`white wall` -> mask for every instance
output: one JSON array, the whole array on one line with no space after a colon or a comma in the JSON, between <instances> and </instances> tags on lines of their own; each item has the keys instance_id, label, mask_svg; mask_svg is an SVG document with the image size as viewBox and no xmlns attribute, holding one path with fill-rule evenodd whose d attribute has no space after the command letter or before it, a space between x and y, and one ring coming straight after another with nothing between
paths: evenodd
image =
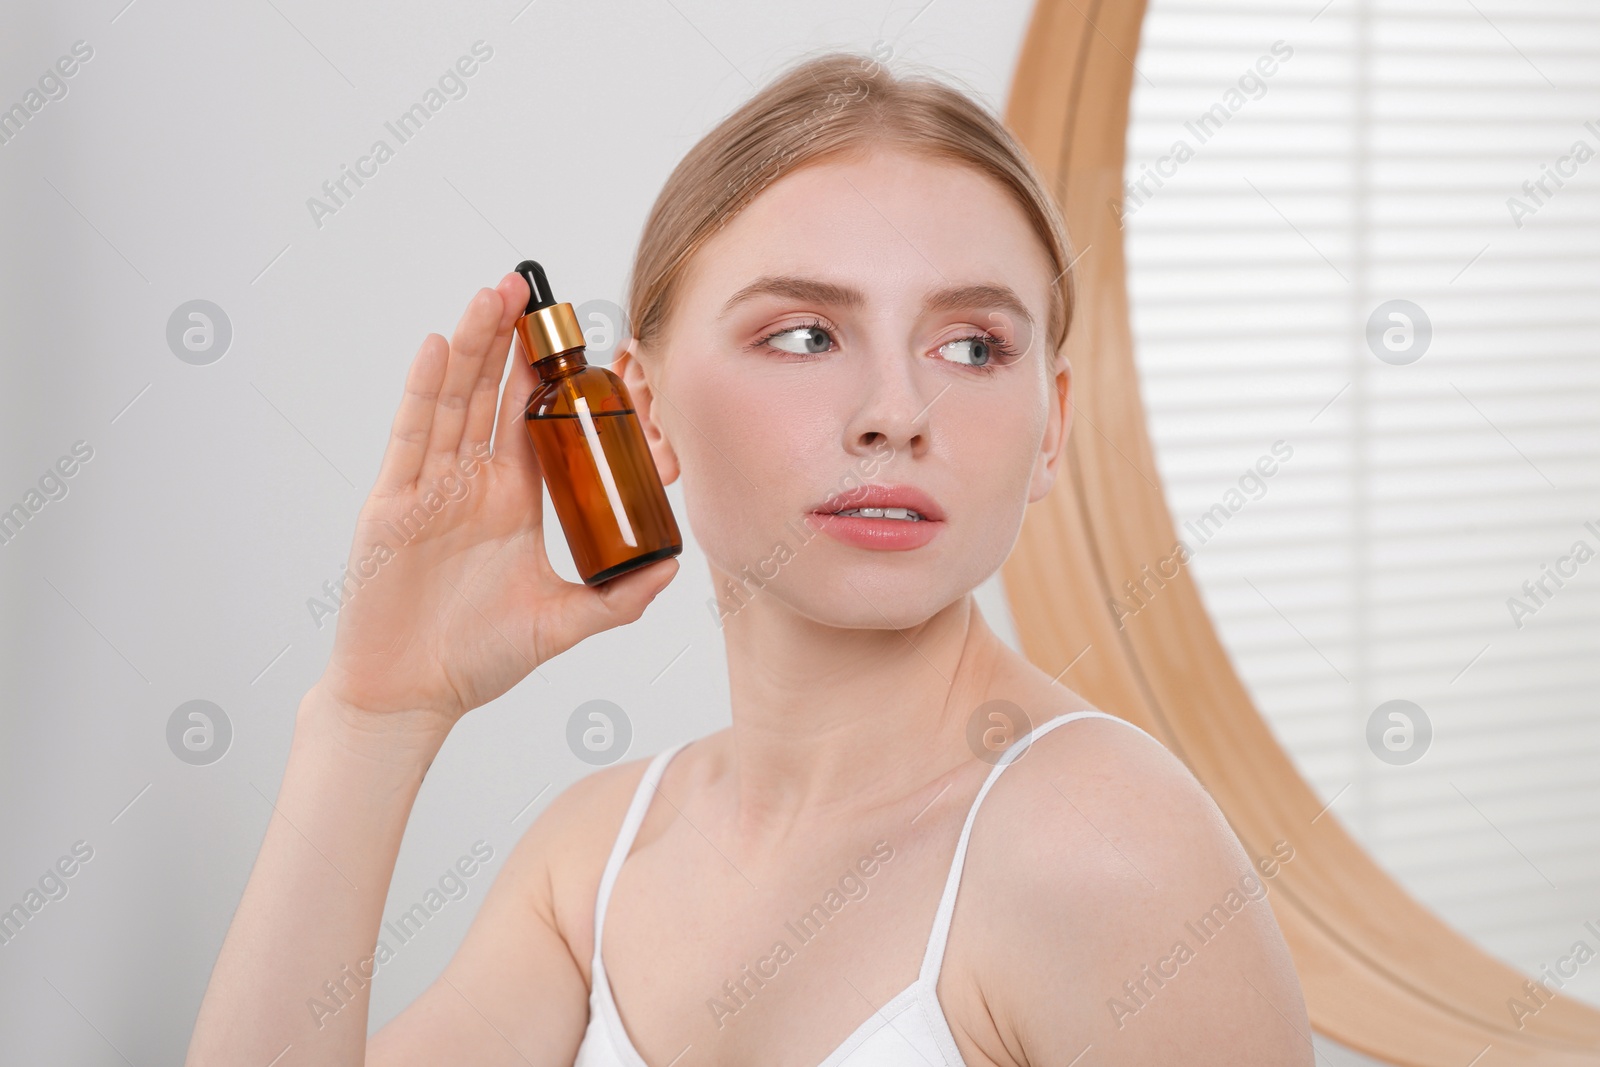
<instances>
[{"instance_id":1,"label":"white wall","mask_svg":"<svg viewBox=\"0 0 1600 1067\"><path fill-rule=\"evenodd\" d=\"M0 35L0 108L16 103L80 40L90 55L0 150L0 321L3 327L0 509L20 501L79 440L92 455L0 554L4 636L0 749L0 907L10 907L80 840L94 855L0 952L0 1043L8 1063L178 1063L216 950L246 879L282 772L295 704L324 664L333 627L316 628L305 604L342 567L355 514L375 473L407 364L426 331L449 332L467 298L527 255L545 261L563 298L620 297L635 238L655 192L684 149L794 54L893 39L896 55L948 69L998 105L1009 83L1028 10L1022 1L762 6L705 3L499 3L474 9L412 3L332 7L294 0L235 5L109 0L95 4L8 6ZM429 774L401 852L388 911L410 906L480 838L497 857L381 974L372 1019L382 1023L420 991L449 957L501 860L542 804L587 769L565 747L565 717L597 696L622 704L636 727L632 756L726 723L724 653L708 610L704 560L689 543L681 576L638 625L589 640L462 724ZM181 762L167 746L167 721L181 704L201 698L222 707L234 734L223 758L203 767ZM233 332L224 356L204 366L181 361L167 342L168 318L197 298L221 307ZM493 53L409 143L384 128L479 40ZM305 202L382 136L396 153L320 227ZM992 625L1012 633L995 582L981 592Z\"/></svg>"}]
</instances>

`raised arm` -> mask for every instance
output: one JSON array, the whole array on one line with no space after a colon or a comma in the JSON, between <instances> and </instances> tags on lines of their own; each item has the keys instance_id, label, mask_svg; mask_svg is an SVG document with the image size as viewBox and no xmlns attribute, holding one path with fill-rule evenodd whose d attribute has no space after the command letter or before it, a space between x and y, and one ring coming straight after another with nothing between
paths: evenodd
<instances>
[{"instance_id":1,"label":"raised arm","mask_svg":"<svg viewBox=\"0 0 1600 1067\"><path fill-rule=\"evenodd\" d=\"M186 1061L190 1065L364 1064L369 984L351 977L370 972L381 916L404 828L425 771L458 717L506 692L533 669L591 634L635 620L678 570L676 560L665 560L594 588L563 580L552 570L544 548L542 484L521 413L534 379L524 360L515 359L503 399L499 391L516 317L529 298L525 281L509 273L496 289L481 289L470 302L450 340L430 333L411 365L377 481L358 518L332 653L324 674L299 704L290 755L265 838L205 992ZM480 1026L455 1035L456 1062L490 1063L505 1055L490 1028ZM572 1048L570 1029L552 1021L547 1052ZM566 956L553 935L529 942L531 952ZM316 1012L308 1002L329 997L330 985L340 992L336 1014ZM514 1062L555 1063L536 1048L520 1048ZM461 1016L439 1013L436 1026L453 1027Z\"/></svg>"}]
</instances>

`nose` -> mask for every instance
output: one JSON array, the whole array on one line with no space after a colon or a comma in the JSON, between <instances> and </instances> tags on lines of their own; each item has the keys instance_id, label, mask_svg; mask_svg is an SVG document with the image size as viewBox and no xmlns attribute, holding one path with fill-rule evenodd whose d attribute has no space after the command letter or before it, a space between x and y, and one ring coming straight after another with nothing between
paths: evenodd
<instances>
[{"instance_id":1,"label":"nose","mask_svg":"<svg viewBox=\"0 0 1600 1067\"><path fill-rule=\"evenodd\" d=\"M920 373L916 358L899 347L875 346L859 360L858 394L845 425L845 445L847 450L859 453L880 452L884 442L896 452L906 452L914 457L925 453L931 445L931 414L940 389L926 395L935 376Z\"/></svg>"}]
</instances>

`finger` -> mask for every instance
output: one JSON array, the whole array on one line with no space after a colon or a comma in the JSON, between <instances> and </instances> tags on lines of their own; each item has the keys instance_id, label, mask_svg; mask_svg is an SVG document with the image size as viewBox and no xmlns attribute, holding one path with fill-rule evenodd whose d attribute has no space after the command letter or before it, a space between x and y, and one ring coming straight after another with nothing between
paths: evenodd
<instances>
[{"instance_id":1,"label":"finger","mask_svg":"<svg viewBox=\"0 0 1600 1067\"><path fill-rule=\"evenodd\" d=\"M409 369L401 402L393 421L389 439L374 490L389 495L405 489L414 483L421 469L434 418L437 396L443 380L449 353L448 342L438 333L430 333L425 338Z\"/></svg>"},{"instance_id":2,"label":"finger","mask_svg":"<svg viewBox=\"0 0 1600 1067\"><path fill-rule=\"evenodd\" d=\"M424 463L424 474L430 468L454 467L462 436L469 397L479 375L502 316L503 302L495 290L483 288L474 295L458 323L449 345L449 359L437 400Z\"/></svg>"},{"instance_id":3,"label":"finger","mask_svg":"<svg viewBox=\"0 0 1600 1067\"><path fill-rule=\"evenodd\" d=\"M519 343L501 400L494 438L494 456L496 461L534 472L538 472L538 464L526 426L526 407L537 382L537 377L521 352Z\"/></svg>"},{"instance_id":4,"label":"finger","mask_svg":"<svg viewBox=\"0 0 1600 1067\"><path fill-rule=\"evenodd\" d=\"M648 606L679 572L680 564L675 556L626 573L594 587L571 582L567 591L569 619L579 632L587 636L636 621Z\"/></svg>"},{"instance_id":5,"label":"finger","mask_svg":"<svg viewBox=\"0 0 1600 1067\"><path fill-rule=\"evenodd\" d=\"M506 275L497 287L504 305L502 317L469 400L461 443L458 455L481 455L486 453L494 427L502 380L516 322L528 301L528 288L525 281L513 272Z\"/></svg>"}]
</instances>

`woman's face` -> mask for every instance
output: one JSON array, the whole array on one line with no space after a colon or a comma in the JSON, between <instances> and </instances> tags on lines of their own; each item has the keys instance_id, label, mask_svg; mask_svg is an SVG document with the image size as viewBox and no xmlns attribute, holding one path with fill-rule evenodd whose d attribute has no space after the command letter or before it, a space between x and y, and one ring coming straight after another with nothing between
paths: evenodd
<instances>
[{"instance_id":1,"label":"woman's face","mask_svg":"<svg viewBox=\"0 0 1600 1067\"><path fill-rule=\"evenodd\" d=\"M996 183L972 169L881 149L862 159L810 165L772 184L699 250L683 279L662 345L621 367L641 412L664 481L682 480L688 522L711 565L722 617L744 610L790 610L828 625L878 628L915 626L994 574L1015 543L1026 507L1051 487L1069 422L1067 366L1046 351L1048 294L1055 268L1021 210ZM915 508L925 520L826 516L837 507L863 506L868 486L889 488L888 505Z\"/></svg>"}]
</instances>

